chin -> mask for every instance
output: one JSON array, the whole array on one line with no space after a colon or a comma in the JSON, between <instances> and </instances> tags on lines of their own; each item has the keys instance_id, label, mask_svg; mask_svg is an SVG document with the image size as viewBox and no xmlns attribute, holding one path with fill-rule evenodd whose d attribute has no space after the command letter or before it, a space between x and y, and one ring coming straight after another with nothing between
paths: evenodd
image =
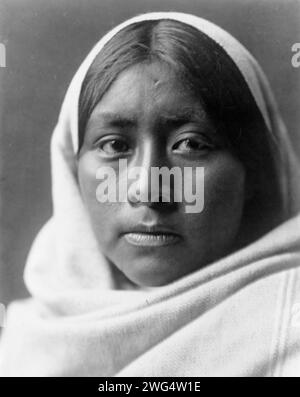
<instances>
[{"instance_id":1,"label":"chin","mask_svg":"<svg viewBox=\"0 0 300 397\"><path fill-rule=\"evenodd\" d=\"M160 264L158 264L158 260L143 260L139 259L138 262L132 261L126 265L119 268L124 275L131 281L135 284L142 287L155 287L164 286L173 282L183 277L188 274L193 272L193 270L183 272L182 269L186 269L186 266L182 263L176 263L168 261L164 261L160 260Z\"/></svg>"}]
</instances>

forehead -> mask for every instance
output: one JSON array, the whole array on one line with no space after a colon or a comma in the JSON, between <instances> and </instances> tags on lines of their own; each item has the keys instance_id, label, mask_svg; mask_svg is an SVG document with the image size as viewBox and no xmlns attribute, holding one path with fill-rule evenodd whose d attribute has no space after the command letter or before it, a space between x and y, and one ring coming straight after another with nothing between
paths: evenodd
<instances>
[{"instance_id":1,"label":"forehead","mask_svg":"<svg viewBox=\"0 0 300 397\"><path fill-rule=\"evenodd\" d=\"M185 83L181 81L177 73L171 67L163 63L157 62L155 63L139 64L129 68L121 73L113 83L97 105L94 110L91 117L98 116L103 113L116 113L134 117L134 118L161 116L168 116L185 113L190 114L196 113L205 117L205 113L199 101Z\"/></svg>"}]
</instances>

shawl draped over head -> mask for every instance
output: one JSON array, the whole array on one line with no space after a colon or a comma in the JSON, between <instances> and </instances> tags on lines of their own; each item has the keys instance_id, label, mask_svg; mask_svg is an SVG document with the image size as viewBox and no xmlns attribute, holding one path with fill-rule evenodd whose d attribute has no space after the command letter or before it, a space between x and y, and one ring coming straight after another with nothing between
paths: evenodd
<instances>
[{"instance_id":1,"label":"shawl draped over head","mask_svg":"<svg viewBox=\"0 0 300 397\"><path fill-rule=\"evenodd\" d=\"M82 83L89 67L103 46L122 28L136 22L148 20L170 19L184 22L203 32L221 46L236 64L245 79L269 130L280 142L287 155L286 167L295 167L295 162L285 129L266 78L254 58L237 40L216 25L201 18L183 13L161 12L140 15L124 22L105 35L90 52L76 73L67 91L51 143L53 215L37 236L29 255L24 274L25 283L31 295L29 299L13 302L8 308L5 328L0 343L0 376L300 376L300 216L295 215L249 245L209 265L165 286L147 289L137 288L122 288L117 282L106 258L101 254L79 191L76 175L76 154L78 147L78 102ZM293 168L294 186L300 185ZM291 197L296 201L299 197L295 189Z\"/></svg>"}]
</instances>

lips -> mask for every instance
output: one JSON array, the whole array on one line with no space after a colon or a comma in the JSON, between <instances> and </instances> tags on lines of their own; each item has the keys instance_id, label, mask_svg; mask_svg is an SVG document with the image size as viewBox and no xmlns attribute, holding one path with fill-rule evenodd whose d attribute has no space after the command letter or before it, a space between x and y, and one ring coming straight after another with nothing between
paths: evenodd
<instances>
[{"instance_id":1,"label":"lips","mask_svg":"<svg viewBox=\"0 0 300 397\"><path fill-rule=\"evenodd\" d=\"M159 247L178 243L181 238L179 234L175 233L167 227L162 225L150 225L140 224L136 226L130 227L122 234L127 243L132 245L137 246Z\"/></svg>"},{"instance_id":2,"label":"lips","mask_svg":"<svg viewBox=\"0 0 300 397\"><path fill-rule=\"evenodd\" d=\"M128 243L133 245L140 246L164 246L177 243L179 240L179 236L174 234L164 234L136 233L125 233L124 237Z\"/></svg>"}]
</instances>

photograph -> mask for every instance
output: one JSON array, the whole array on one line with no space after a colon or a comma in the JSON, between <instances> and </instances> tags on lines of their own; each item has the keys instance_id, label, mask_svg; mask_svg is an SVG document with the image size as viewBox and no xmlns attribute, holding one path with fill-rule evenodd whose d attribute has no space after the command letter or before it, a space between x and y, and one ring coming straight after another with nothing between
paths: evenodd
<instances>
[{"instance_id":1,"label":"photograph","mask_svg":"<svg viewBox=\"0 0 300 397\"><path fill-rule=\"evenodd\" d=\"M178 391L199 392L204 378L300 378L300 0L0 0L0 378L98 378L93 387L96 392Z\"/></svg>"}]
</instances>

